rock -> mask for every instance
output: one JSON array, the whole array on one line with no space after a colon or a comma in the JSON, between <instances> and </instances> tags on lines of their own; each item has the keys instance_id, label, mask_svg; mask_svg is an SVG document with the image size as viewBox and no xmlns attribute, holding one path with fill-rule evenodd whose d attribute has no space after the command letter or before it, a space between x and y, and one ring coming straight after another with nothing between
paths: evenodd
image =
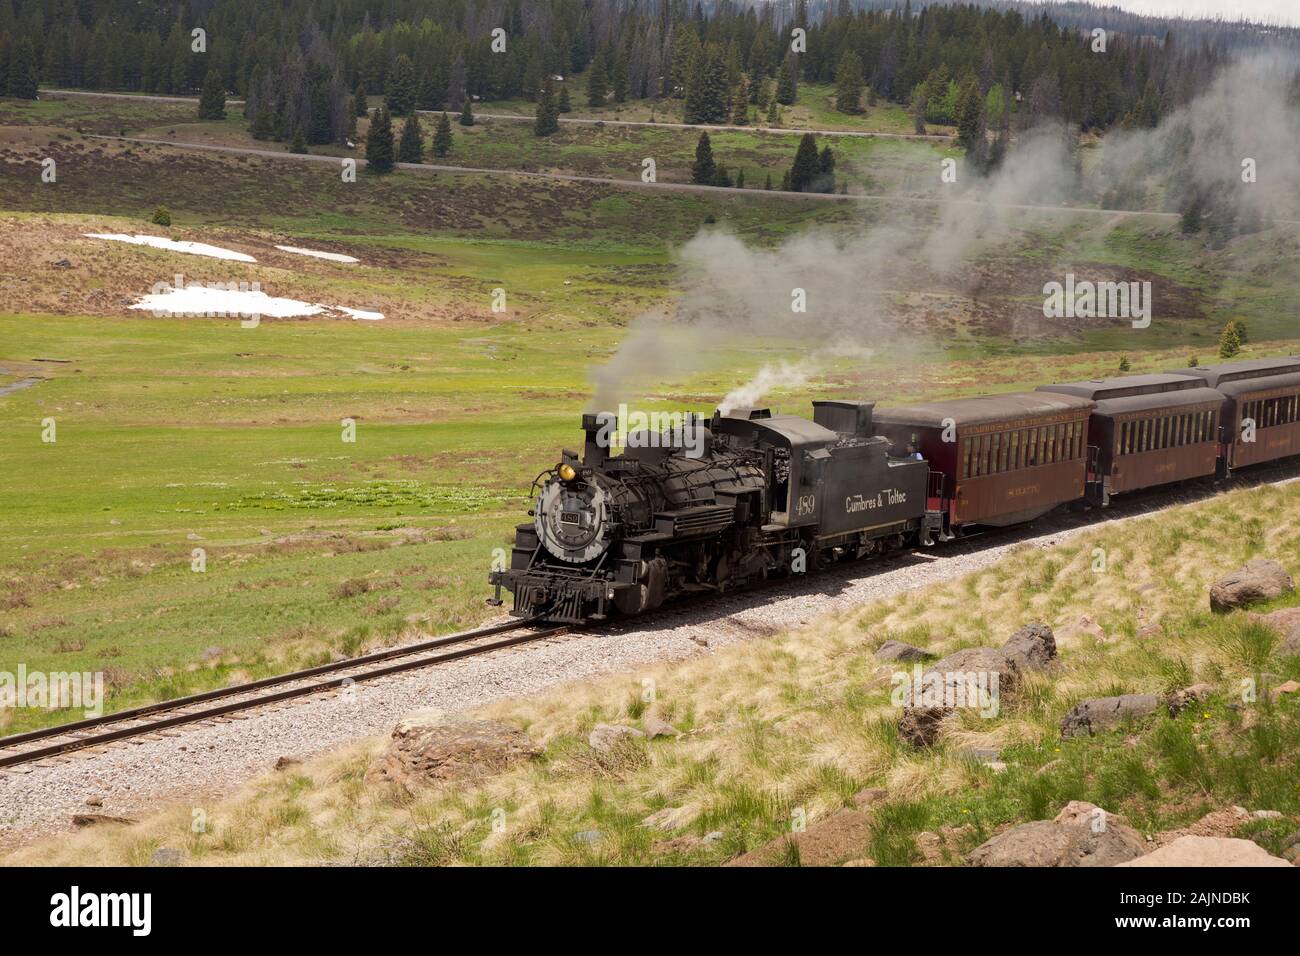
<instances>
[{"instance_id":1,"label":"rock","mask_svg":"<svg viewBox=\"0 0 1300 956\"><path fill-rule=\"evenodd\" d=\"M151 856L151 866L172 867L181 865L184 855L182 851L176 848L164 847L158 847Z\"/></svg>"},{"instance_id":2,"label":"rock","mask_svg":"<svg viewBox=\"0 0 1300 956\"><path fill-rule=\"evenodd\" d=\"M888 797L888 791L882 788L866 788L854 794L852 800L855 806L861 809L883 801Z\"/></svg>"},{"instance_id":3,"label":"rock","mask_svg":"<svg viewBox=\"0 0 1300 956\"><path fill-rule=\"evenodd\" d=\"M681 736L681 732L676 728L670 724L654 716L650 716L643 721L644 735L650 738L655 738L663 736L669 736L676 737Z\"/></svg>"},{"instance_id":4,"label":"rock","mask_svg":"<svg viewBox=\"0 0 1300 956\"><path fill-rule=\"evenodd\" d=\"M1210 606L1213 611L1223 612L1261 601L1274 599L1294 590L1294 580L1277 561L1265 559L1253 559L1242 568L1215 582L1210 589Z\"/></svg>"},{"instance_id":5,"label":"rock","mask_svg":"<svg viewBox=\"0 0 1300 956\"><path fill-rule=\"evenodd\" d=\"M1280 819L1284 816L1280 811L1272 810L1255 810L1252 815L1257 819Z\"/></svg>"},{"instance_id":6,"label":"rock","mask_svg":"<svg viewBox=\"0 0 1300 956\"><path fill-rule=\"evenodd\" d=\"M1159 707L1159 700L1155 694L1130 694L1116 697L1094 698L1081 701L1062 719L1061 734L1063 738L1094 734L1117 727L1126 721L1151 714Z\"/></svg>"},{"instance_id":7,"label":"rock","mask_svg":"<svg viewBox=\"0 0 1300 956\"><path fill-rule=\"evenodd\" d=\"M1183 836L1169 844L1153 851L1147 855L1117 864L1127 867L1273 867L1292 866L1285 860L1271 855L1257 844L1249 840L1219 837Z\"/></svg>"},{"instance_id":8,"label":"rock","mask_svg":"<svg viewBox=\"0 0 1300 956\"><path fill-rule=\"evenodd\" d=\"M937 741L942 721L952 710L939 707L911 707L905 709L899 719L898 730L901 739L916 747L930 747Z\"/></svg>"},{"instance_id":9,"label":"rock","mask_svg":"<svg viewBox=\"0 0 1300 956\"><path fill-rule=\"evenodd\" d=\"M1061 643L1068 645L1075 643L1080 637L1087 636L1104 643L1107 638L1105 631L1087 615L1083 615L1073 624L1069 625L1062 630Z\"/></svg>"},{"instance_id":10,"label":"rock","mask_svg":"<svg viewBox=\"0 0 1300 956\"><path fill-rule=\"evenodd\" d=\"M639 730L627 726L598 723L589 734L588 742L591 747L599 752L606 753L613 749L624 740L632 738L646 736Z\"/></svg>"},{"instance_id":11,"label":"rock","mask_svg":"<svg viewBox=\"0 0 1300 956\"><path fill-rule=\"evenodd\" d=\"M1109 822L1110 816L1107 812L1087 801L1072 800L1054 817L1053 822L1060 824L1085 824L1091 826L1098 820Z\"/></svg>"},{"instance_id":12,"label":"rock","mask_svg":"<svg viewBox=\"0 0 1300 956\"><path fill-rule=\"evenodd\" d=\"M1207 683L1199 683L1179 690L1170 695L1166 702L1170 715L1176 717L1187 707L1203 703L1208 700L1214 691L1214 687Z\"/></svg>"},{"instance_id":13,"label":"rock","mask_svg":"<svg viewBox=\"0 0 1300 956\"><path fill-rule=\"evenodd\" d=\"M711 831L702 838L702 843L706 844L711 844L724 838L724 831Z\"/></svg>"},{"instance_id":14,"label":"rock","mask_svg":"<svg viewBox=\"0 0 1300 956\"><path fill-rule=\"evenodd\" d=\"M210 646L203 651L201 656L203 660L208 661L221 657L225 653L225 649L219 646Z\"/></svg>"},{"instance_id":15,"label":"rock","mask_svg":"<svg viewBox=\"0 0 1300 956\"><path fill-rule=\"evenodd\" d=\"M1284 683L1270 690L1270 699L1275 701L1283 695L1300 691L1300 682L1293 680L1289 680Z\"/></svg>"},{"instance_id":16,"label":"rock","mask_svg":"<svg viewBox=\"0 0 1300 956\"><path fill-rule=\"evenodd\" d=\"M371 783L390 782L407 786L426 784L493 773L538 754L540 750L519 730L494 721L478 720L451 721L440 712L427 711L408 715L395 727L386 751L376 759L366 773L366 780Z\"/></svg>"},{"instance_id":17,"label":"rock","mask_svg":"<svg viewBox=\"0 0 1300 956\"><path fill-rule=\"evenodd\" d=\"M981 748L973 747L971 748L966 748L960 751L960 756L972 762L986 764L996 761L1000 758L1002 752L997 748Z\"/></svg>"},{"instance_id":18,"label":"rock","mask_svg":"<svg viewBox=\"0 0 1300 956\"><path fill-rule=\"evenodd\" d=\"M800 866L826 866L837 865L847 860L860 858L870 836L870 815L856 810L841 809L811 824L803 831L785 835L728 862L726 866L747 867L780 865L784 860L788 843L793 842L798 849Z\"/></svg>"},{"instance_id":19,"label":"rock","mask_svg":"<svg viewBox=\"0 0 1300 956\"><path fill-rule=\"evenodd\" d=\"M300 759L288 756L280 756L276 761L273 767L274 770L283 770L289 767L302 764Z\"/></svg>"},{"instance_id":20,"label":"rock","mask_svg":"<svg viewBox=\"0 0 1300 956\"><path fill-rule=\"evenodd\" d=\"M898 725L900 737L918 747L932 746L937 739L941 722L959 707L977 708L983 714L995 717L1000 709L1000 695L1014 692L1021 683L1025 672L1045 668L1056 656L1056 643L1051 629L1039 622L1020 629L1001 647L974 647L957 651L923 668L915 667L901 696L902 713Z\"/></svg>"},{"instance_id":21,"label":"rock","mask_svg":"<svg viewBox=\"0 0 1300 956\"><path fill-rule=\"evenodd\" d=\"M1137 629L1136 634L1137 639L1144 641L1158 637L1163 634L1163 627L1158 623L1149 623L1143 625Z\"/></svg>"},{"instance_id":22,"label":"rock","mask_svg":"<svg viewBox=\"0 0 1300 956\"><path fill-rule=\"evenodd\" d=\"M86 799L85 804L90 807L102 807L103 801L101 797L97 796L91 796Z\"/></svg>"},{"instance_id":23,"label":"rock","mask_svg":"<svg viewBox=\"0 0 1300 956\"><path fill-rule=\"evenodd\" d=\"M133 818L97 813L85 813L83 814L74 814L71 819L72 825L81 828L106 824L118 824L129 825L135 822Z\"/></svg>"},{"instance_id":24,"label":"rock","mask_svg":"<svg viewBox=\"0 0 1300 956\"><path fill-rule=\"evenodd\" d=\"M871 858L864 857L862 858L847 861L841 865L844 867L874 867L878 864Z\"/></svg>"},{"instance_id":25,"label":"rock","mask_svg":"<svg viewBox=\"0 0 1300 956\"><path fill-rule=\"evenodd\" d=\"M1112 866L1141 856L1146 850L1146 843L1135 830L1113 817L1106 817L1101 827L1094 823L1095 806L1073 801L1062 813L1066 822L1036 821L1014 827L990 839L969 854L967 861L971 866L992 867L1085 867ZM1084 817L1088 822L1076 822L1076 817Z\"/></svg>"},{"instance_id":26,"label":"rock","mask_svg":"<svg viewBox=\"0 0 1300 956\"><path fill-rule=\"evenodd\" d=\"M1049 665L1057 656L1056 642L1052 629L1045 624L1036 622L1027 625L1014 633L1002 646L1002 650L1008 659L1014 660L1021 670L1032 670L1041 669Z\"/></svg>"},{"instance_id":27,"label":"rock","mask_svg":"<svg viewBox=\"0 0 1300 956\"><path fill-rule=\"evenodd\" d=\"M928 655L925 651L912 645L891 639L884 642L874 655L876 660L885 662L894 661L912 662L922 660Z\"/></svg>"},{"instance_id":28,"label":"rock","mask_svg":"<svg viewBox=\"0 0 1300 956\"><path fill-rule=\"evenodd\" d=\"M1300 626L1297 626L1282 642L1278 648L1276 653L1281 656L1300 656Z\"/></svg>"},{"instance_id":29,"label":"rock","mask_svg":"<svg viewBox=\"0 0 1300 956\"><path fill-rule=\"evenodd\" d=\"M64 269L68 269L72 268L72 263L66 258L61 258L53 263L53 268Z\"/></svg>"},{"instance_id":30,"label":"rock","mask_svg":"<svg viewBox=\"0 0 1300 956\"><path fill-rule=\"evenodd\" d=\"M986 766L995 773L1002 773L1007 770L1008 766L1005 762L999 761L991 761L984 765Z\"/></svg>"},{"instance_id":31,"label":"rock","mask_svg":"<svg viewBox=\"0 0 1300 956\"><path fill-rule=\"evenodd\" d=\"M584 845L593 845L603 840L603 833L598 830L588 830L574 833L571 839L573 843Z\"/></svg>"}]
</instances>

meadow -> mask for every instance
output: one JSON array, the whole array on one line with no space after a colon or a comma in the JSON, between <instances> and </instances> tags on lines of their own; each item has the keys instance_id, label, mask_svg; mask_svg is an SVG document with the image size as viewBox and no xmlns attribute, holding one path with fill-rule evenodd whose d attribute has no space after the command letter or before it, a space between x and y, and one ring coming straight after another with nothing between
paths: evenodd
<instances>
[{"instance_id":1,"label":"meadow","mask_svg":"<svg viewBox=\"0 0 1300 956\"><path fill-rule=\"evenodd\" d=\"M679 288L678 248L703 229L725 229L765 249L812 230L848 241L881 220L932 228L932 209L828 202L729 190L686 194L467 173L402 172L346 184L327 166L116 144L77 130L183 128L175 103L72 99L0 104L0 388L37 380L0 397L5 466L0 471L0 669L105 670L115 708L299 666L419 634L465 627L498 612L483 605L487 565L525 515L530 480L580 437L576 424L592 393L591 374L613 354L638 314L672 314ZM1252 332L1249 356L1295 351L1296 236L1272 229L1211 252L1164 220L1026 214L1006 240L978 248L960 275L926 275L928 294L896 291L910 362L898 362L887 347L869 359L833 359L810 384L770 395L775 408L804 413L811 397L872 397L886 403L1110 374L1127 355L1135 372L1210 361L1222 322L1244 316ZM179 271L190 281L257 281L269 294L383 310L385 321L267 320L254 330L224 318L157 318L126 306ZM1151 277L1170 308L1154 326L1044 324L1036 288L1062 264ZM611 168L635 157L652 134L682 162L691 134L572 127L552 145L514 137L525 125L478 128L458 141L493 161L535 168ZM720 397L764 364L801 351L797 323L784 338L715 341L704 367L659 381L643 405L710 412ZM232 263L86 239L84 232L161 232L250 252L258 263ZM931 144L862 140L864 170L885 180L886 159L935 153ZM762 133L718 133L717 151L763 155L772 145ZM363 261L348 267L278 252L275 243L342 251ZM0 714L0 729L17 730L70 714ZM38 185L42 156L58 160L58 184ZM160 203L172 212L168 229L148 221ZM508 293L505 312L491 309L496 288ZM344 441L343 420L356 422L356 442ZM53 418L57 441L41 440Z\"/></svg>"}]
</instances>

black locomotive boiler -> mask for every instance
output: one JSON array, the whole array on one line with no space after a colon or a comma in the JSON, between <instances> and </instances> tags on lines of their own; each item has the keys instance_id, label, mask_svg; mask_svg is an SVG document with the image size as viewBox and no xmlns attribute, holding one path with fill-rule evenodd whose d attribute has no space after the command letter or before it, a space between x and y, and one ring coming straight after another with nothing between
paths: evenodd
<instances>
[{"instance_id":1,"label":"black locomotive boiler","mask_svg":"<svg viewBox=\"0 0 1300 956\"><path fill-rule=\"evenodd\" d=\"M631 436L621 454L610 455L600 416L584 415L584 455L565 450L558 465L539 476L532 522L518 525L510 566L490 574L500 602L502 587L513 594L515 616L576 623L649 610L672 598L694 592L720 592L772 576L813 569L828 562L928 544L943 528L943 514L927 511L928 465L923 461L891 454L890 439L872 434L872 402L815 401L813 420L748 407L685 422L690 435Z\"/></svg>"}]
</instances>

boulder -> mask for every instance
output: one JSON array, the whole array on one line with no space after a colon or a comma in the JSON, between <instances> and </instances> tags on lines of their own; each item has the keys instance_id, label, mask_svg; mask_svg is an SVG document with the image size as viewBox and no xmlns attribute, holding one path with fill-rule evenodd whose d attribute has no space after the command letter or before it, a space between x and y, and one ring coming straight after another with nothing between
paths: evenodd
<instances>
[{"instance_id":1,"label":"boulder","mask_svg":"<svg viewBox=\"0 0 1300 956\"><path fill-rule=\"evenodd\" d=\"M1214 692L1213 686L1207 683L1199 683L1173 692L1166 701L1170 716L1177 717L1185 708L1206 702Z\"/></svg>"},{"instance_id":2,"label":"boulder","mask_svg":"<svg viewBox=\"0 0 1300 956\"><path fill-rule=\"evenodd\" d=\"M129 825L136 822L133 818L99 813L80 813L72 815L71 822L73 826L80 828L109 824Z\"/></svg>"},{"instance_id":3,"label":"boulder","mask_svg":"<svg viewBox=\"0 0 1300 956\"><path fill-rule=\"evenodd\" d=\"M640 730L627 726L598 723L589 734L588 743L593 749L603 753L608 753L625 740L646 736Z\"/></svg>"},{"instance_id":4,"label":"boulder","mask_svg":"<svg viewBox=\"0 0 1300 956\"><path fill-rule=\"evenodd\" d=\"M1055 643L1050 629L1043 625L1031 625L1017 632L1003 647L974 647L957 651L921 669L915 667L901 698L902 713L898 725L900 737L918 747L932 746L937 739L941 722L959 707L975 708L994 717L1000 710L1002 694L1013 692L1021 684L1024 671L1038 669L1055 657Z\"/></svg>"},{"instance_id":5,"label":"boulder","mask_svg":"<svg viewBox=\"0 0 1300 956\"><path fill-rule=\"evenodd\" d=\"M870 815L856 810L841 809L807 826L806 830L781 836L758 848L728 862L726 866L753 867L780 865L785 858L788 842L798 847L800 866L829 866L860 858L870 836Z\"/></svg>"},{"instance_id":6,"label":"boulder","mask_svg":"<svg viewBox=\"0 0 1300 956\"><path fill-rule=\"evenodd\" d=\"M432 784L448 780L480 776L501 771L512 765L536 756L541 750L521 731L499 722L483 720L449 720L440 712L419 712L403 718L394 729L387 748L371 765L366 774L369 783L395 783L407 786Z\"/></svg>"},{"instance_id":7,"label":"boulder","mask_svg":"<svg viewBox=\"0 0 1300 956\"><path fill-rule=\"evenodd\" d=\"M1137 867L1291 867L1286 860L1273 856L1257 844L1249 840L1219 837L1189 836L1182 837L1144 856L1119 863L1118 866Z\"/></svg>"},{"instance_id":8,"label":"boulder","mask_svg":"<svg viewBox=\"0 0 1300 956\"><path fill-rule=\"evenodd\" d=\"M1253 559L1242 568L1215 582L1209 592L1211 609L1217 612L1224 612L1258 602L1273 599L1294 590L1294 581L1279 562L1266 559Z\"/></svg>"},{"instance_id":9,"label":"boulder","mask_svg":"<svg viewBox=\"0 0 1300 956\"><path fill-rule=\"evenodd\" d=\"M1061 733L1063 738L1096 734L1119 726L1126 721L1151 714L1159 708L1160 700L1155 694L1130 694L1114 697L1086 699L1075 706L1062 720Z\"/></svg>"},{"instance_id":10,"label":"boulder","mask_svg":"<svg viewBox=\"0 0 1300 956\"><path fill-rule=\"evenodd\" d=\"M1276 652L1280 656L1300 656L1300 624L1283 639Z\"/></svg>"},{"instance_id":11,"label":"boulder","mask_svg":"<svg viewBox=\"0 0 1300 956\"><path fill-rule=\"evenodd\" d=\"M1002 650L1007 658L1014 661L1024 671L1046 668L1057 656L1057 647L1052 629L1046 624L1034 622L1016 631L1004 644Z\"/></svg>"},{"instance_id":12,"label":"boulder","mask_svg":"<svg viewBox=\"0 0 1300 956\"><path fill-rule=\"evenodd\" d=\"M925 651L912 645L892 639L884 642L875 654L876 660L884 662L896 661L911 662L923 660L927 655Z\"/></svg>"},{"instance_id":13,"label":"boulder","mask_svg":"<svg viewBox=\"0 0 1300 956\"><path fill-rule=\"evenodd\" d=\"M664 736L669 736L676 737L681 735L680 731L670 724L654 716L648 716L643 722L644 732L647 737L652 738Z\"/></svg>"},{"instance_id":14,"label":"boulder","mask_svg":"<svg viewBox=\"0 0 1300 956\"><path fill-rule=\"evenodd\" d=\"M1081 802L1072 802L1056 820L1032 822L1014 827L990 839L969 854L967 861L971 866L992 867L1082 867L1113 866L1141 856L1146 851L1146 843L1138 832L1114 817L1103 817L1101 824L1095 823L1097 807Z\"/></svg>"}]
</instances>

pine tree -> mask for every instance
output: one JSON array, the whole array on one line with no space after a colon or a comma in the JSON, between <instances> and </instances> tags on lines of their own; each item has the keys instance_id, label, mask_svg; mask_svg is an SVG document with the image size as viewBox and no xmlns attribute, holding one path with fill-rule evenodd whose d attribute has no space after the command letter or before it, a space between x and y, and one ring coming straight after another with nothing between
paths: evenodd
<instances>
[{"instance_id":1,"label":"pine tree","mask_svg":"<svg viewBox=\"0 0 1300 956\"><path fill-rule=\"evenodd\" d=\"M353 111L355 116L359 118L367 117L369 114L367 98L363 88L359 86L355 92L353 102Z\"/></svg>"},{"instance_id":2,"label":"pine tree","mask_svg":"<svg viewBox=\"0 0 1300 956\"><path fill-rule=\"evenodd\" d=\"M809 133L802 135L789 175L789 188L794 191L810 191L820 174L821 165L814 135Z\"/></svg>"},{"instance_id":3,"label":"pine tree","mask_svg":"<svg viewBox=\"0 0 1300 956\"><path fill-rule=\"evenodd\" d=\"M534 131L535 136L542 137L549 136L559 130L558 111L555 105L552 81L549 77L544 83L537 102Z\"/></svg>"},{"instance_id":4,"label":"pine tree","mask_svg":"<svg viewBox=\"0 0 1300 956\"><path fill-rule=\"evenodd\" d=\"M432 144L434 155L438 157L445 157L450 153L453 143L453 133L448 113L444 111L439 118L435 131Z\"/></svg>"},{"instance_id":5,"label":"pine tree","mask_svg":"<svg viewBox=\"0 0 1300 956\"><path fill-rule=\"evenodd\" d=\"M770 172L766 174L766 176L764 185L763 189L768 191L772 190L772 178Z\"/></svg>"},{"instance_id":6,"label":"pine tree","mask_svg":"<svg viewBox=\"0 0 1300 956\"><path fill-rule=\"evenodd\" d=\"M394 68L388 76L388 85L386 93L386 103L389 113L393 116L405 116L413 109L415 97L415 81L414 68L411 60L406 54L398 55Z\"/></svg>"},{"instance_id":7,"label":"pine tree","mask_svg":"<svg viewBox=\"0 0 1300 956\"><path fill-rule=\"evenodd\" d=\"M571 111L571 105L569 95L567 89L567 84L561 84L557 107L558 113L567 113Z\"/></svg>"},{"instance_id":8,"label":"pine tree","mask_svg":"<svg viewBox=\"0 0 1300 956\"><path fill-rule=\"evenodd\" d=\"M787 57L782 63L777 79L776 100L783 105L792 105L796 101L797 91L796 81L791 63L791 57Z\"/></svg>"},{"instance_id":9,"label":"pine tree","mask_svg":"<svg viewBox=\"0 0 1300 956\"><path fill-rule=\"evenodd\" d=\"M629 82L629 62L626 49L621 49L615 64L612 81L614 102L621 104L625 102L627 98Z\"/></svg>"},{"instance_id":10,"label":"pine tree","mask_svg":"<svg viewBox=\"0 0 1300 956\"><path fill-rule=\"evenodd\" d=\"M294 154L307 154L308 150L306 140L301 125L296 130L288 151Z\"/></svg>"},{"instance_id":11,"label":"pine tree","mask_svg":"<svg viewBox=\"0 0 1300 956\"><path fill-rule=\"evenodd\" d=\"M822 150L819 156L819 175L814 184L815 191L831 193L835 190L835 172L836 160L831 147L827 145Z\"/></svg>"},{"instance_id":12,"label":"pine tree","mask_svg":"<svg viewBox=\"0 0 1300 956\"><path fill-rule=\"evenodd\" d=\"M1241 350L1243 344L1236 323L1230 320L1223 328L1219 341L1219 357L1226 359L1234 358Z\"/></svg>"},{"instance_id":13,"label":"pine tree","mask_svg":"<svg viewBox=\"0 0 1300 956\"><path fill-rule=\"evenodd\" d=\"M38 93L38 75L36 57L34 47L30 39L24 38L11 47L7 84L8 95L17 98L36 100Z\"/></svg>"},{"instance_id":14,"label":"pine tree","mask_svg":"<svg viewBox=\"0 0 1300 956\"><path fill-rule=\"evenodd\" d=\"M1234 318L1227 323L1236 330L1240 343L1244 346L1249 343L1248 329L1244 319Z\"/></svg>"},{"instance_id":15,"label":"pine tree","mask_svg":"<svg viewBox=\"0 0 1300 956\"><path fill-rule=\"evenodd\" d=\"M220 73L215 69L210 69L205 76L198 105L198 120L223 120L226 116L226 94Z\"/></svg>"},{"instance_id":16,"label":"pine tree","mask_svg":"<svg viewBox=\"0 0 1300 956\"><path fill-rule=\"evenodd\" d=\"M748 125L750 101L748 79L742 76L736 88L731 118L732 125Z\"/></svg>"},{"instance_id":17,"label":"pine tree","mask_svg":"<svg viewBox=\"0 0 1300 956\"><path fill-rule=\"evenodd\" d=\"M1131 369L1131 364L1127 355L1122 355L1119 361L1118 370L1121 373L1128 373Z\"/></svg>"},{"instance_id":18,"label":"pine tree","mask_svg":"<svg viewBox=\"0 0 1300 956\"><path fill-rule=\"evenodd\" d=\"M423 163L423 151L422 130L416 113L413 109L407 117L403 125L398 145L398 161L406 163Z\"/></svg>"},{"instance_id":19,"label":"pine tree","mask_svg":"<svg viewBox=\"0 0 1300 956\"><path fill-rule=\"evenodd\" d=\"M151 219L151 223L165 227L171 227L171 217L168 207L161 205L156 208Z\"/></svg>"},{"instance_id":20,"label":"pine tree","mask_svg":"<svg viewBox=\"0 0 1300 956\"><path fill-rule=\"evenodd\" d=\"M984 102L975 77L971 74L963 85L955 108L958 131L958 142L967 151L973 150L984 138Z\"/></svg>"},{"instance_id":21,"label":"pine tree","mask_svg":"<svg viewBox=\"0 0 1300 956\"><path fill-rule=\"evenodd\" d=\"M603 50L592 62L589 69L587 85L587 94L589 107L597 108L604 106L608 94L607 79L607 69Z\"/></svg>"},{"instance_id":22,"label":"pine tree","mask_svg":"<svg viewBox=\"0 0 1300 956\"><path fill-rule=\"evenodd\" d=\"M475 119L473 114L471 97L466 95L461 113L459 119L459 124L463 126L470 127L475 126Z\"/></svg>"},{"instance_id":23,"label":"pine tree","mask_svg":"<svg viewBox=\"0 0 1300 956\"><path fill-rule=\"evenodd\" d=\"M836 98L836 110L846 113L861 113L860 103L864 85L864 67L861 57L852 50L847 50L841 59L836 72L837 93Z\"/></svg>"},{"instance_id":24,"label":"pine tree","mask_svg":"<svg viewBox=\"0 0 1300 956\"><path fill-rule=\"evenodd\" d=\"M716 173L716 167L712 151L710 139L707 132L702 132L697 145L694 163L692 167L692 183L706 185L713 183Z\"/></svg>"},{"instance_id":25,"label":"pine tree","mask_svg":"<svg viewBox=\"0 0 1300 956\"><path fill-rule=\"evenodd\" d=\"M391 172L394 167L394 140L390 116L386 105L381 105L376 111L367 134L366 155L368 167L371 171L381 174Z\"/></svg>"},{"instance_id":26,"label":"pine tree","mask_svg":"<svg viewBox=\"0 0 1300 956\"><path fill-rule=\"evenodd\" d=\"M257 108L252 128L253 138L259 140L270 140L275 138L275 133L273 112L269 104L262 103Z\"/></svg>"},{"instance_id":27,"label":"pine tree","mask_svg":"<svg viewBox=\"0 0 1300 956\"><path fill-rule=\"evenodd\" d=\"M745 188L745 176L743 168L738 171L735 180L735 184L736 188Z\"/></svg>"},{"instance_id":28,"label":"pine tree","mask_svg":"<svg viewBox=\"0 0 1300 956\"><path fill-rule=\"evenodd\" d=\"M730 188L733 184L725 166L720 164L716 168L712 183L714 186Z\"/></svg>"},{"instance_id":29,"label":"pine tree","mask_svg":"<svg viewBox=\"0 0 1300 956\"><path fill-rule=\"evenodd\" d=\"M766 117L766 121L769 126L779 126L781 121L779 107L776 98L773 96L769 103Z\"/></svg>"}]
</instances>

